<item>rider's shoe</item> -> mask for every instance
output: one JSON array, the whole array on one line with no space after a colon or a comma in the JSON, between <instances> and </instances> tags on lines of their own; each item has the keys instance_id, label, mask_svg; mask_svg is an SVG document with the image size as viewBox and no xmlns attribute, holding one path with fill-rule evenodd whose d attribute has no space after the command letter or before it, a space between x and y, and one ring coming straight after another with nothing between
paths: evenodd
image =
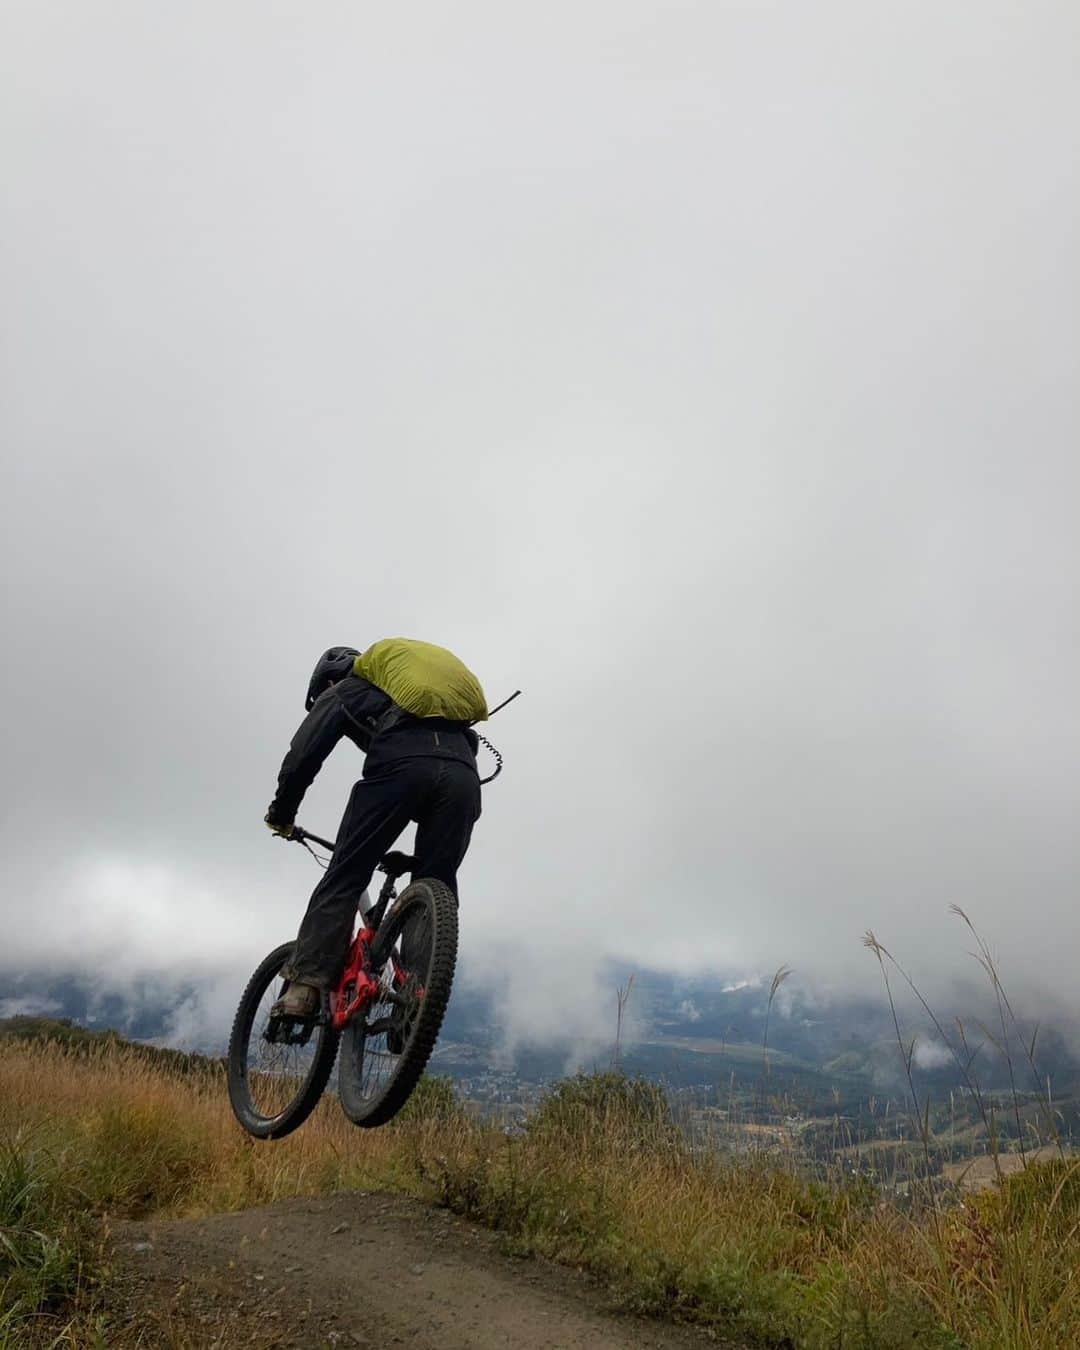
<instances>
[{"instance_id":1,"label":"rider's shoe","mask_svg":"<svg viewBox=\"0 0 1080 1350\"><path fill-rule=\"evenodd\" d=\"M306 1019L314 1017L319 1010L321 1002L321 993L317 986L296 982L289 982L282 996L272 1007L272 1015L283 1017Z\"/></svg>"}]
</instances>

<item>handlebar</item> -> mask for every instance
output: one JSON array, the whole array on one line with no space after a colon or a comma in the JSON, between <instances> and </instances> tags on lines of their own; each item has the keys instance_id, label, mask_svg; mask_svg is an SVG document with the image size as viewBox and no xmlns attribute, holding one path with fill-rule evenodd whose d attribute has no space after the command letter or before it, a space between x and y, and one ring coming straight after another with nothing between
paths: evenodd
<instances>
[{"instance_id":1,"label":"handlebar","mask_svg":"<svg viewBox=\"0 0 1080 1350\"><path fill-rule=\"evenodd\" d=\"M296 825L289 839L293 841L304 844L307 840L329 850L332 854L335 847L335 843L322 838Z\"/></svg>"}]
</instances>

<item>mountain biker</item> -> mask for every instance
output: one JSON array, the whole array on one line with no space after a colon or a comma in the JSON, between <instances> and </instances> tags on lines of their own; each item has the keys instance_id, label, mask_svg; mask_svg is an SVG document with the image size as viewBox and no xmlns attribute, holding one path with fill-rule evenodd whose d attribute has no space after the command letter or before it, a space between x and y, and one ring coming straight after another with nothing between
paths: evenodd
<instances>
[{"instance_id":1,"label":"mountain biker","mask_svg":"<svg viewBox=\"0 0 1080 1350\"><path fill-rule=\"evenodd\" d=\"M341 821L331 861L313 892L299 930L294 956L282 973L289 982L276 1010L287 1017L312 1018L319 1010L322 991L332 989L339 978L352 934L358 899L370 881L376 865L411 821L417 823L414 875L440 879L457 895L456 877L481 810L476 737L466 721L410 714L374 683L355 672L360 652L350 647L328 648L315 666L305 700L307 715L293 738L279 773L277 791L264 819L274 833L289 839L300 802L331 750L345 736L366 754L362 778L354 785ZM454 660L443 649L426 648Z\"/></svg>"}]
</instances>

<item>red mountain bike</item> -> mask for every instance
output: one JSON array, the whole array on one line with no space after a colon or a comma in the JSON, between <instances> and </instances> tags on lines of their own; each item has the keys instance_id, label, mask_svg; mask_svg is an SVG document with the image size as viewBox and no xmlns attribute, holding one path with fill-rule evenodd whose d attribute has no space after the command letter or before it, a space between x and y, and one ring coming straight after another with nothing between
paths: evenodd
<instances>
[{"instance_id":1,"label":"red mountain bike","mask_svg":"<svg viewBox=\"0 0 1080 1350\"><path fill-rule=\"evenodd\" d=\"M327 1085L341 1046L337 1085L342 1107L350 1122L366 1128L384 1124L404 1105L426 1066L445 1016L455 968L458 942L457 899L448 887L433 879L416 879L397 896L395 882L415 865L413 857L391 851L378 866L387 875L375 906L365 916L351 946L339 985L325 999L316 1020L275 1015L273 1008L287 984L280 972L295 950L292 942L277 947L260 963L243 992L231 1031L228 1055L228 1083L231 1105L240 1124L257 1139L279 1139L294 1130L310 1115ZM312 843L333 851L333 844L297 827L292 837L310 849Z\"/></svg>"}]
</instances>

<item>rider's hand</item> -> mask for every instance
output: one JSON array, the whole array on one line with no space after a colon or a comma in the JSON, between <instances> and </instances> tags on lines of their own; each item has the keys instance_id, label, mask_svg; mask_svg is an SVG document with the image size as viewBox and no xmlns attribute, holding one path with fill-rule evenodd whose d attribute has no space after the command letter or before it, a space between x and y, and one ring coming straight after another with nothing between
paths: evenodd
<instances>
[{"instance_id":1,"label":"rider's hand","mask_svg":"<svg viewBox=\"0 0 1080 1350\"><path fill-rule=\"evenodd\" d=\"M284 823L273 820L269 811L264 820L269 829L276 835L287 840L293 837L295 826L293 822Z\"/></svg>"}]
</instances>

